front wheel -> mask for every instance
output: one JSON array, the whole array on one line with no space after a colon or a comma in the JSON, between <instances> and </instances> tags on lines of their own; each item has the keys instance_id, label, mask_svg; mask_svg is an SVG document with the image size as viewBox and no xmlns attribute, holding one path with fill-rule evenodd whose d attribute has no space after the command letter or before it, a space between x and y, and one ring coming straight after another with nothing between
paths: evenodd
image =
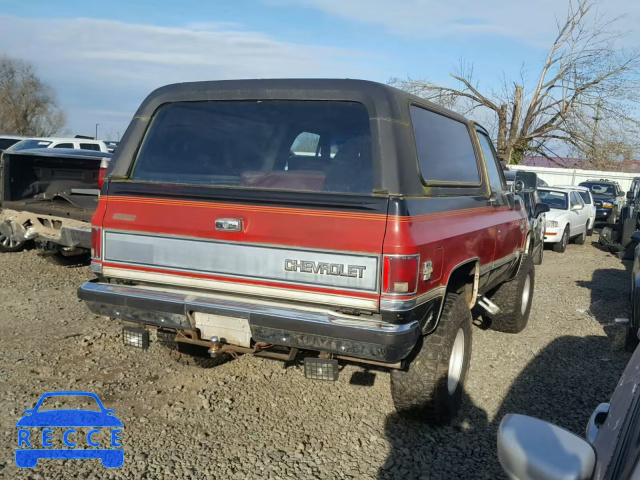
<instances>
[{"instance_id":1,"label":"front wheel","mask_svg":"<svg viewBox=\"0 0 640 480\"><path fill-rule=\"evenodd\" d=\"M500 285L490 296L490 300L498 306L500 310L495 314L487 314L491 320L491 328L498 331L509 333L518 333L522 331L528 323L534 291L535 281L535 268L531 258L524 256L516 277L511 280Z\"/></svg>"},{"instance_id":2,"label":"front wheel","mask_svg":"<svg viewBox=\"0 0 640 480\"><path fill-rule=\"evenodd\" d=\"M553 248L554 252L560 253L564 253L566 249L569 239L569 227L567 226L564 231L561 240L553 245Z\"/></svg>"},{"instance_id":3,"label":"front wheel","mask_svg":"<svg viewBox=\"0 0 640 480\"><path fill-rule=\"evenodd\" d=\"M391 391L394 404L399 414L430 424L444 424L456 415L462 402L465 382L470 363L471 354L472 324L471 312L464 298L456 294L450 293L446 297L440 321L436 330L428 336L421 338L407 361L407 365L402 370L391 370Z\"/></svg>"}]
</instances>

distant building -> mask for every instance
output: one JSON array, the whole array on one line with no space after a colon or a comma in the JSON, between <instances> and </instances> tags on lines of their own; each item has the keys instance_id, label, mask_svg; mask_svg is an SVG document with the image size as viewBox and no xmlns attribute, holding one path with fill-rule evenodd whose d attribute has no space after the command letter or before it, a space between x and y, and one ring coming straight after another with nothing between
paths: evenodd
<instances>
[{"instance_id":1,"label":"distant building","mask_svg":"<svg viewBox=\"0 0 640 480\"><path fill-rule=\"evenodd\" d=\"M582 170L599 170L585 159L577 158L555 157L548 158L540 156L528 156L523 158L521 165L530 166L553 168L584 169ZM619 163L615 171L630 173L640 173L640 162L636 161L625 161Z\"/></svg>"}]
</instances>

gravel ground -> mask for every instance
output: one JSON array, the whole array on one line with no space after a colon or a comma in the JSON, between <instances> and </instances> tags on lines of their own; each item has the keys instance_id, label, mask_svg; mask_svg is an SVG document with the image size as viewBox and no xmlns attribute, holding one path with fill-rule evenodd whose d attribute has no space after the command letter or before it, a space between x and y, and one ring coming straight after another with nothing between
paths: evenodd
<instances>
[{"instance_id":1,"label":"gravel ground","mask_svg":"<svg viewBox=\"0 0 640 480\"><path fill-rule=\"evenodd\" d=\"M287 366L275 360L245 357L208 370L178 359L155 342L147 352L123 347L118 323L90 314L76 296L76 287L92 276L88 267L53 266L32 251L0 255L0 475L4 478L303 478L401 478L405 479L502 478L495 447L495 433L501 417L509 411L538 416L581 434L593 408L610 396L629 356L623 349L624 327L613 319L628 316L628 265L591 245L570 245L565 255L546 251L544 264L537 269L534 304L528 329L516 336L483 330L480 320L474 331L474 350L464 409L457 419L446 427L432 428L401 420L393 413L388 372L347 365L336 383L307 382L299 365ZM17 437L15 425L25 408L32 408L42 392L65 389L94 391L123 422L124 467L116 470L105 470L98 460L43 460L32 470L17 470L13 460Z\"/></svg>"}]
</instances>

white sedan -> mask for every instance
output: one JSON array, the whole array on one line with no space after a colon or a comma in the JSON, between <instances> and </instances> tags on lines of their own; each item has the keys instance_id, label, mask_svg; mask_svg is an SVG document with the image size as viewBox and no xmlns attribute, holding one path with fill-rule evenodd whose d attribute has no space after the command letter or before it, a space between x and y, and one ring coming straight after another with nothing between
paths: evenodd
<instances>
[{"instance_id":1,"label":"white sedan","mask_svg":"<svg viewBox=\"0 0 640 480\"><path fill-rule=\"evenodd\" d=\"M553 250L560 253L564 252L569 241L574 238L576 244L584 244L589 228L590 209L586 207L581 195L574 188L547 187L537 189L542 202L550 206L550 211L546 215L546 230L543 242L553 244Z\"/></svg>"},{"instance_id":2,"label":"white sedan","mask_svg":"<svg viewBox=\"0 0 640 480\"><path fill-rule=\"evenodd\" d=\"M587 236L592 236L595 225L596 219L596 214L597 208L590 190L588 187L580 186L558 186L561 188L570 190L574 190L578 192L582 198L585 204L585 208L589 209L589 216L587 232Z\"/></svg>"}]
</instances>

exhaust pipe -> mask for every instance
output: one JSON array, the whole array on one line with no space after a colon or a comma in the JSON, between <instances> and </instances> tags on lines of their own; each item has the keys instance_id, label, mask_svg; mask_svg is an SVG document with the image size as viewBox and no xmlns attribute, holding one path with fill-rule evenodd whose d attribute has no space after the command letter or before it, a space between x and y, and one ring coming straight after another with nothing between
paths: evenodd
<instances>
[{"instance_id":1,"label":"exhaust pipe","mask_svg":"<svg viewBox=\"0 0 640 480\"><path fill-rule=\"evenodd\" d=\"M494 303L485 297L481 297L477 302L477 304L483 308L490 314L495 315L499 313L500 312L500 308Z\"/></svg>"}]
</instances>

